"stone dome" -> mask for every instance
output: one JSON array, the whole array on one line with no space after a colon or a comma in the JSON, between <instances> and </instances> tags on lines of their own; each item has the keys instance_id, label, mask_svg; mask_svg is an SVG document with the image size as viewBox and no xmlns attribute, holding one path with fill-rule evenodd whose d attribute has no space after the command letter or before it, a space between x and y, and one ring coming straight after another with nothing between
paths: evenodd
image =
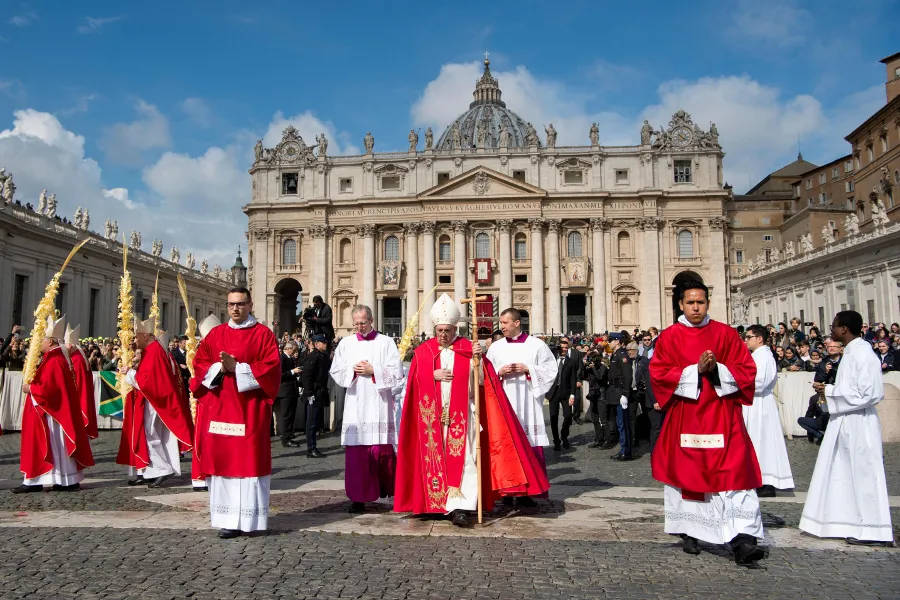
<instances>
[{"instance_id":1,"label":"stone dome","mask_svg":"<svg viewBox=\"0 0 900 600\"><path fill-rule=\"evenodd\" d=\"M468 109L446 128L436 144L436 150L443 150L485 148L500 148L503 128L508 132L507 148L525 148L531 132L534 145L541 145L536 132L526 121L507 108L501 97L502 93L497 82L489 70L489 60L485 59L483 76L476 82L473 100ZM454 138L459 139L456 145Z\"/></svg>"}]
</instances>

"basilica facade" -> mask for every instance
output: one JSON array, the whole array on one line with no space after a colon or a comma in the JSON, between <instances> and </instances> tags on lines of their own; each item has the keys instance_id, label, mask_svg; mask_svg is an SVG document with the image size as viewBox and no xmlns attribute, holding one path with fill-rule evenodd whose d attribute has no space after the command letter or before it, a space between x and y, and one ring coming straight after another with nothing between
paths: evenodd
<instances>
[{"instance_id":1,"label":"basilica facade","mask_svg":"<svg viewBox=\"0 0 900 600\"><path fill-rule=\"evenodd\" d=\"M486 62L468 108L436 139L429 128L420 144L418 132L410 130L408 151L376 153L371 132L364 137L364 155L329 156L324 134L309 146L292 126L273 149L256 144L248 205L249 280L257 315L282 331L295 329L301 309L317 294L333 307L337 335L351 331L351 307L359 302L373 307L378 329L397 336L411 315L423 307L418 330L430 332L429 309L436 296L444 292L463 299L475 284L482 299L475 306L479 330L491 331L503 309L512 305L522 310L531 333L586 332L665 325L673 321L672 290L676 278L699 275L711 287L711 314L718 319L728 315L724 207L729 194L722 184L722 152L714 123L704 130L685 111L677 111L666 126L655 128L645 121L635 146L604 146L596 124L586 133L586 146L557 146L553 124L544 126L545 138L503 103L501 88Z\"/></svg>"}]
</instances>

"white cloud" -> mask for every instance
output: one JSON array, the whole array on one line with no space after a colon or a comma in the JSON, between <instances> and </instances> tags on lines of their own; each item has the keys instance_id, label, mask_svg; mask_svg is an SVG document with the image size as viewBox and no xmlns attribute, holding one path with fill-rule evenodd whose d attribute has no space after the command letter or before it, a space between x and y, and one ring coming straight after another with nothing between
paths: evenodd
<instances>
[{"instance_id":1,"label":"white cloud","mask_svg":"<svg viewBox=\"0 0 900 600\"><path fill-rule=\"evenodd\" d=\"M134 209L138 206L129 199L129 193L127 188L119 187L115 188L102 190L102 194L106 198L114 200L120 203L129 209Z\"/></svg>"},{"instance_id":2,"label":"white cloud","mask_svg":"<svg viewBox=\"0 0 900 600\"><path fill-rule=\"evenodd\" d=\"M99 18L91 17L85 17L84 22L76 28L79 34L88 34L97 33L105 26L123 19L122 15L113 17L103 17Z\"/></svg>"},{"instance_id":3,"label":"white cloud","mask_svg":"<svg viewBox=\"0 0 900 600\"><path fill-rule=\"evenodd\" d=\"M779 47L797 46L805 41L809 25L815 21L807 10L795 6L792 2L784 0L741 0L733 11L733 23L724 31L731 39L745 39Z\"/></svg>"},{"instance_id":4,"label":"white cloud","mask_svg":"<svg viewBox=\"0 0 900 600\"><path fill-rule=\"evenodd\" d=\"M324 132L328 141L327 154L332 155L351 155L360 153L359 147L349 141L351 136L346 132L337 130L333 123L319 119L310 110L286 118L282 111L277 111L273 116L262 139L265 147L273 147L281 141L283 132L288 125L292 125L296 128L306 144L310 146L316 145L316 136Z\"/></svg>"},{"instance_id":5,"label":"white cloud","mask_svg":"<svg viewBox=\"0 0 900 600\"><path fill-rule=\"evenodd\" d=\"M30 25L38 19L38 15L33 11L28 11L22 14L12 16L8 21L9 24L18 27L26 27Z\"/></svg>"},{"instance_id":6,"label":"white cloud","mask_svg":"<svg viewBox=\"0 0 900 600\"><path fill-rule=\"evenodd\" d=\"M18 79L12 79L6 80L0 79L0 93L8 97L14 101L19 102L24 101L26 94L25 86Z\"/></svg>"},{"instance_id":7,"label":"white cloud","mask_svg":"<svg viewBox=\"0 0 900 600\"><path fill-rule=\"evenodd\" d=\"M100 141L100 146L103 150L108 160L119 164L136 165L142 162L144 152L152 149L168 147L171 142L168 120L156 107L142 100L138 100L135 109L139 116L135 121L124 123L116 123L106 128Z\"/></svg>"},{"instance_id":8,"label":"white cloud","mask_svg":"<svg viewBox=\"0 0 900 600\"><path fill-rule=\"evenodd\" d=\"M182 111L197 125L203 127L208 127L212 124L213 115L212 111L207 102L201 98L193 97L188 97L181 104Z\"/></svg>"}]
</instances>

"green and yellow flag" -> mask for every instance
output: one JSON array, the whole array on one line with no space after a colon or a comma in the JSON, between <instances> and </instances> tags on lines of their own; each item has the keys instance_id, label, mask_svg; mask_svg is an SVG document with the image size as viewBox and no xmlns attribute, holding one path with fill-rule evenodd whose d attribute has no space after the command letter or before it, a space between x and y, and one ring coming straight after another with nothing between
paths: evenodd
<instances>
[{"instance_id":1,"label":"green and yellow flag","mask_svg":"<svg viewBox=\"0 0 900 600\"><path fill-rule=\"evenodd\" d=\"M116 371L99 371L102 380L99 410L100 416L106 416L120 419L123 418L123 398L117 386Z\"/></svg>"}]
</instances>

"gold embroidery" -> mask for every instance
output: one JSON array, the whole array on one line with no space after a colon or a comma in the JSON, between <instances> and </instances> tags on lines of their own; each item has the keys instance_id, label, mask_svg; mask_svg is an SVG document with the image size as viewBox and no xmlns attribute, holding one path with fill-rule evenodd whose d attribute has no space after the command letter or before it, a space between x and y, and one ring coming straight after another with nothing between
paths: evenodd
<instances>
[{"instance_id":1,"label":"gold embroidery","mask_svg":"<svg viewBox=\"0 0 900 600\"><path fill-rule=\"evenodd\" d=\"M456 411L453 415L448 430L448 453L452 456L461 456L465 441L465 435L466 431L463 425L463 416L460 411Z\"/></svg>"},{"instance_id":2,"label":"gold embroidery","mask_svg":"<svg viewBox=\"0 0 900 600\"><path fill-rule=\"evenodd\" d=\"M424 426L426 435L424 460L426 472L426 481L430 482L427 488L427 496L429 508L442 510L446 505L447 492L440 454L438 452L438 444L435 440L435 433L434 426L436 418L436 410L433 402L428 395L424 395L419 405L420 417Z\"/></svg>"}]
</instances>

